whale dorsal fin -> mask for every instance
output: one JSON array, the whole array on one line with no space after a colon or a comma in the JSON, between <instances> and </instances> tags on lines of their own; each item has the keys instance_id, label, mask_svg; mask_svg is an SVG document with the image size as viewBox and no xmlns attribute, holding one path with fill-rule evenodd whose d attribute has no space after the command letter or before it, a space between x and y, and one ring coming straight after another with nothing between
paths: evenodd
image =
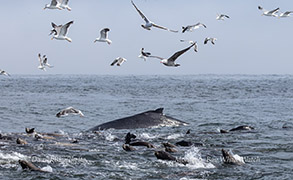
<instances>
[{"instance_id":1,"label":"whale dorsal fin","mask_svg":"<svg viewBox=\"0 0 293 180\"><path fill-rule=\"evenodd\" d=\"M159 113L163 113L164 108L159 108L154 111L154 112Z\"/></svg>"}]
</instances>

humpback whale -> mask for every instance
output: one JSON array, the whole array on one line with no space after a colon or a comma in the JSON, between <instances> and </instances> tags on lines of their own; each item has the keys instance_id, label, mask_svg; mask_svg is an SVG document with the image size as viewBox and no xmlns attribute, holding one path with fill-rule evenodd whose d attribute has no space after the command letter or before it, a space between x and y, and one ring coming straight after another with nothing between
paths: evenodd
<instances>
[{"instance_id":1,"label":"humpback whale","mask_svg":"<svg viewBox=\"0 0 293 180\"><path fill-rule=\"evenodd\" d=\"M109 129L113 128L114 129L129 129L146 128L160 126L174 126L185 125L189 124L179 120L163 114L163 108L159 108L157 109L144 112L131 116L119 119L101 124L90 129L90 131L95 131Z\"/></svg>"}]
</instances>

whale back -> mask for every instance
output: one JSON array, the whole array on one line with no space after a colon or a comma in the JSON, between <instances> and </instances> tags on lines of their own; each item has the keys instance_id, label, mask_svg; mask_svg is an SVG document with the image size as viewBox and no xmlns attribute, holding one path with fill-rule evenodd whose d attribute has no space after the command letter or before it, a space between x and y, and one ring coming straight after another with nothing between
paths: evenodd
<instances>
[{"instance_id":1,"label":"whale back","mask_svg":"<svg viewBox=\"0 0 293 180\"><path fill-rule=\"evenodd\" d=\"M172 125L177 125L188 124L184 122L168 116L165 116L163 113L164 108L159 108L157 109L144 112L131 116L130 116L112 121L101 124L89 130L93 131L109 129L113 128L114 129L130 129L145 128L157 126Z\"/></svg>"}]
</instances>

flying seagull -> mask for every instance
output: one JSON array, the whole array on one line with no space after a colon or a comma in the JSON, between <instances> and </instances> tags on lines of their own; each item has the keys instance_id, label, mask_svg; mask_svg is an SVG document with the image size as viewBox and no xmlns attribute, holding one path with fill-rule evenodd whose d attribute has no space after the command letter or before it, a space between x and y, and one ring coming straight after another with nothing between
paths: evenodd
<instances>
[{"instance_id":1,"label":"flying seagull","mask_svg":"<svg viewBox=\"0 0 293 180\"><path fill-rule=\"evenodd\" d=\"M114 66L116 64L117 66L121 66L121 65L123 62L128 61L125 58L122 58L122 57L118 57L111 63L111 66ZM117 64L116 63L117 63Z\"/></svg>"},{"instance_id":2,"label":"flying seagull","mask_svg":"<svg viewBox=\"0 0 293 180\"><path fill-rule=\"evenodd\" d=\"M109 45L113 42L109 39L108 38L108 31L110 31L110 29L109 28L105 28L101 30L100 31L100 37L95 39L94 42L95 43L96 41L103 42L107 42Z\"/></svg>"},{"instance_id":3,"label":"flying seagull","mask_svg":"<svg viewBox=\"0 0 293 180\"><path fill-rule=\"evenodd\" d=\"M198 23L194 25L189 25L185 27L183 25L182 28L182 33L186 32L187 31L191 32L194 30L192 29L197 29L202 26L202 27L206 28L206 25L205 25L201 23Z\"/></svg>"},{"instance_id":4,"label":"flying seagull","mask_svg":"<svg viewBox=\"0 0 293 180\"><path fill-rule=\"evenodd\" d=\"M194 51L197 52L198 52L198 48L197 41L195 41L189 40L191 41L181 39L180 42L188 42L190 44L194 44Z\"/></svg>"},{"instance_id":5,"label":"flying seagull","mask_svg":"<svg viewBox=\"0 0 293 180\"><path fill-rule=\"evenodd\" d=\"M152 54L149 52L145 52L143 47L142 49L141 47L141 54L137 57L144 59L145 62L147 58L148 57Z\"/></svg>"},{"instance_id":6,"label":"flying seagull","mask_svg":"<svg viewBox=\"0 0 293 180\"><path fill-rule=\"evenodd\" d=\"M61 2L60 7L63 9L68 9L66 10L71 11L71 9L68 5L68 1L70 0L60 0Z\"/></svg>"},{"instance_id":7,"label":"flying seagull","mask_svg":"<svg viewBox=\"0 0 293 180\"><path fill-rule=\"evenodd\" d=\"M60 8L61 4L58 0L51 0L51 3L50 4L46 4L44 8L44 10L47 9L57 9L62 10L61 6Z\"/></svg>"},{"instance_id":8,"label":"flying seagull","mask_svg":"<svg viewBox=\"0 0 293 180\"><path fill-rule=\"evenodd\" d=\"M0 75L10 76L10 74L9 74L5 71L0 69Z\"/></svg>"},{"instance_id":9,"label":"flying seagull","mask_svg":"<svg viewBox=\"0 0 293 180\"><path fill-rule=\"evenodd\" d=\"M275 13L279 13L278 12L280 8L277 8L273 10L269 11L268 11L264 9L260 6L258 6L258 9L263 11L263 14L261 15L270 16L278 17L279 16Z\"/></svg>"},{"instance_id":10,"label":"flying seagull","mask_svg":"<svg viewBox=\"0 0 293 180\"><path fill-rule=\"evenodd\" d=\"M218 20L224 20L224 18L231 18L227 15L223 14L218 14L216 18Z\"/></svg>"},{"instance_id":11,"label":"flying seagull","mask_svg":"<svg viewBox=\"0 0 293 180\"><path fill-rule=\"evenodd\" d=\"M44 56L42 58L40 53L39 52L38 57L40 65L39 64L38 68L44 71L46 71L45 66L43 62L43 61L46 57L46 55L42 55Z\"/></svg>"},{"instance_id":12,"label":"flying seagull","mask_svg":"<svg viewBox=\"0 0 293 180\"><path fill-rule=\"evenodd\" d=\"M158 25L148 20L146 16L138 9L132 0L131 1L132 5L133 5L142 18L146 23L145 25L141 25L144 29L151 30L151 27L155 27L158 28L172 32L176 32L177 33L178 31L168 29L168 28L161 26Z\"/></svg>"},{"instance_id":13,"label":"flying seagull","mask_svg":"<svg viewBox=\"0 0 293 180\"><path fill-rule=\"evenodd\" d=\"M290 14L293 13L293 11L287 11L283 13L282 13L278 16L279 18L284 17L290 17Z\"/></svg>"},{"instance_id":14,"label":"flying seagull","mask_svg":"<svg viewBox=\"0 0 293 180\"><path fill-rule=\"evenodd\" d=\"M205 37L204 44L207 44L209 40L213 45L215 45L215 41L218 39L214 38L207 37L206 39Z\"/></svg>"},{"instance_id":15,"label":"flying seagull","mask_svg":"<svg viewBox=\"0 0 293 180\"><path fill-rule=\"evenodd\" d=\"M69 114L80 115L82 118L84 115L80 110L76 109L72 108L74 107L69 107L67 108L62 110L56 114L56 118L57 116L58 118L62 116L67 116Z\"/></svg>"},{"instance_id":16,"label":"flying seagull","mask_svg":"<svg viewBox=\"0 0 293 180\"><path fill-rule=\"evenodd\" d=\"M195 43L190 46L186 48L175 53L170 57L168 59L156 56L150 56L148 57L157 58L161 60L160 62L164 64L165 66L169 66L174 67L180 66L180 64L175 64L175 60L180 56L187 51L192 47L196 44Z\"/></svg>"},{"instance_id":17,"label":"flying seagull","mask_svg":"<svg viewBox=\"0 0 293 180\"><path fill-rule=\"evenodd\" d=\"M54 36L50 39L54 40L52 39L63 40L67 40L68 42L72 42L72 40L68 37L66 36L68 29L71 24L73 24L74 21L72 21L68 22L68 23L64 25L60 25L58 26L52 22L51 24L54 29L50 31L52 32L51 33L50 35L54 33Z\"/></svg>"}]
</instances>

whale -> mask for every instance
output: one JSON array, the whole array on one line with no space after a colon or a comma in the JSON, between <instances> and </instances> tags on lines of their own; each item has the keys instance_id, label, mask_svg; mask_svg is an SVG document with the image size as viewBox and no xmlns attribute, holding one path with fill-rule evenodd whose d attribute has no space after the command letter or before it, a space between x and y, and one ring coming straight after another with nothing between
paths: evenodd
<instances>
[{"instance_id":1,"label":"whale","mask_svg":"<svg viewBox=\"0 0 293 180\"><path fill-rule=\"evenodd\" d=\"M96 131L110 129L130 129L147 128L154 127L167 126L171 126L188 125L188 123L182 121L163 114L163 112L164 108L159 108L155 110L151 110L137 114L136 114L132 116L126 117L108 122L98 125L88 130L95 132L93 131Z\"/></svg>"}]
</instances>

